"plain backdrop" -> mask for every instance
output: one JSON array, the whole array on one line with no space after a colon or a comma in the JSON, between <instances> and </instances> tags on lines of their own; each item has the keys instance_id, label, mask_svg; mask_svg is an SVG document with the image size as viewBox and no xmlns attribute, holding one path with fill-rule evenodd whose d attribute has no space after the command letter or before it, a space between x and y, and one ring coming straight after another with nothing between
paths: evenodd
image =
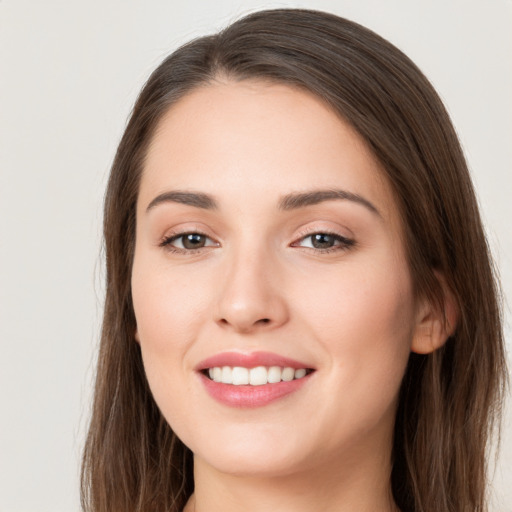
<instances>
[{"instance_id":1,"label":"plain backdrop","mask_svg":"<svg viewBox=\"0 0 512 512\"><path fill-rule=\"evenodd\" d=\"M101 240L102 199L108 169L134 99L151 70L172 50L191 38L218 30L243 14L262 8L290 6L327 10L368 26L405 51L430 78L448 107L470 164L494 256L501 272L505 295L512 297L512 234L510 229L512 181L512 2L508 0L355 0L293 1L273 2L232 0L129 0L49 1L0 0L0 493L0 512L71 512L79 510L78 481L80 454L90 409L91 391L103 299ZM510 410L504 428L502 454L494 475L494 511L512 512L512 420ZM507 308L507 339L510 352L510 314Z\"/></svg>"}]
</instances>

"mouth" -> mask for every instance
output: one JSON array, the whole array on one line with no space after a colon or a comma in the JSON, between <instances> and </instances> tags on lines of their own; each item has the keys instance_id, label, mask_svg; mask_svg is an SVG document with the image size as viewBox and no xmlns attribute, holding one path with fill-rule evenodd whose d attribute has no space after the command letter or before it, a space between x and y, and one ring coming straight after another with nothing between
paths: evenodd
<instances>
[{"instance_id":1,"label":"mouth","mask_svg":"<svg viewBox=\"0 0 512 512\"><path fill-rule=\"evenodd\" d=\"M260 352L248 354L230 352L216 355L202 362L196 367L205 388L209 395L220 403L233 407L258 407L263 406L296 392L305 385L316 370L306 363L290 359L276 354Z\"/></svg>"},{"instance_id":2,"label":"mouth","mask_svg":"<svg viewBox=\"0 0 512 512\"><path fill-rule=\"evenodd\" d=\"M216 366L202 370L201 373L214 382L225 384L230 384L236 386L246 385L253 386L260 386L268 384L276 384L282 382L290 382L294 380L302 379L314 371L312 368L300 368L273 366L268 367L260 366L249 368L238 366Z\"/></svg>"}]
</instances>

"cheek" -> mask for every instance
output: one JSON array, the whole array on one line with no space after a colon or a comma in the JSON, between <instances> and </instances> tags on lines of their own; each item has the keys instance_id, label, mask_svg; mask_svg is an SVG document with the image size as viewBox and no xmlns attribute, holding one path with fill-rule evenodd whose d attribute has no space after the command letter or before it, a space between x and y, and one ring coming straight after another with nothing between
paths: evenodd
<instances>
[{"instance_id":1,"label":"cheek","mask_svg":"<svg viewBox=\"0 0 512 512\"><path fill-rule=\"evenodd\" d=\"M169 272L152 262L148 265L143 259L135 257L132 275L132 296L137 326L137 332L146 376L155 401L169 423L179 426L184 417L192 391L186 378L190 363L186 357L196 335L198 304L198 295L189 283L172 277Z\"/></svg>"},{"instance_id":2,"label":"cheek","mask_svg":"<svg viewBox=\"0 0 512 512\"><path fill-rule=\"evenodd\" d=\"M408 361L414 328L414 314L412 286L406 266L392 261L378 265L363 265L358 268L351 266L349 271L340 271L338 276L328 276L324 279L318 278L313 293L302 296L301 309L303 318L308 318L308 328L312 330L330 361L333 379L332 385L344 389L351 389L351 398L361 403L372 398L390 404L396 396Z\"/></svg>"},{"instance_id":3,"label":"cheek","mask_svg":"<svg viewBox=\"0 0 512 512\"><path fill-rule=\"evenodd\" d=\"M344 268L335 273L317 274L313 283L308 288L308 293L295 294L300 298L302 311L306 318L310 318L315 325L322 326L322 329L329 338L336 337L340 339L357 339L357 343L372 344L374 337L365 336L371 332L380 333L379 337L403 337L404 331L411 332L414 318L412 288L407 270L398 263L379 266L361 265Z\"/></svg>"},{"instance_id":4,"label":"cheek","mask_svg":"<svg viewBox=\"0 0 512 512\"><path fill-rule=\"evenodd\" d=\"M186 345L193 337L199 314L204 306L204 295L194 283L193 279L185 280L170 273L165 268L159 269L154 264L149 266L136 259L134 263L132 278L132 295L138 334L142 346L164 355L168 352L175 353L182 346Z\"/></svg>"},{"instance_id":5,"label":"cheek","mask_svg":"<svg viewBox=\"0 0 512 512\"><path fill-rule=\"evenodd\" d=\"M309 311L310 328L315 330L319 342L329 362L329 371L324 387L334 391L325 395L325 400L316 400L316 415L330 419L325 423L324 434L326 439L332 439L332 445L328 443L326 449L336 450L336 439L354 436L352 440L355 444L370 432L382 432L383 425L391 432L395 417L398 394L409 356L413 327L412 293L407 274L400 271L384 272L367 266L362 272L351 272L341 278L338 286L333 286L333 280L317 288L320 293L303 304L304 312ZM320 294L325 297L320 301Z\"/></svg>"},{"instance_id":6,"label":"cheek","mask_svg":"<svg viewBox=\"0 0 512 512\"><path fill-rule=\"evenodd\" d=\"M193 287L174 278L163 268L159 268L153 260L148 264L144 257L136 255L132 273L132 296L137 328L138 340L140 344L144 367L151 390L157 403L166 416L170 411L181 408L176 402L175 390L179 390L178 396L182 396L187 391L181 388L187 384L183 377L187 363L186 354L194 336L196 325L197 298Z\"/></svg>"}]
</instances>

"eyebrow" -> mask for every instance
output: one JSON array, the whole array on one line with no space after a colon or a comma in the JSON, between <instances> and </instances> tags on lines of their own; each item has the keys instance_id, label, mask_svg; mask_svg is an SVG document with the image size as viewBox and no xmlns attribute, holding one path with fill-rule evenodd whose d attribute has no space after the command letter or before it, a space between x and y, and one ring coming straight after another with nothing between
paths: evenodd
<instances>
[{"instance_id":1,"label":"eyebrow","mask_svg":"<svg viewBox=\"0 0 512 512\"><path fill-rule=\"evenodd\" d=\"M218 209L218 203L208 194L197 192L175 191L169 191L161 194L154 198L149 204L145 212L147 212L162 203L173 202L187 205L203 209L210 210Z\"/></svg>"},{"instance_id":2,"label":"eyebrow","mask_svg":"<svg viewBox=\"0 0 512 512\"><path fill-rule=\"evenodd\" d=\"M279 204L279 209L286 211L318 204L325 201L334 200L347 200L363 206L373 213L381 217L379 210L369 201L360 195L345 190L337 189L328 189L326 190L316 190L298 193L292 193L287 195L282 198Z\"/></svg>"},{"instance_id":3,"label":"eyebrow","mask_svg":"<svg viewBox=\"0 0 512 512\"><path fill-rule=\"evenodd\" d=\"M351 201L363 206L376 215L381 216L379 210L369 201L360 195L347 191L339 189L329 189L325 190L315 190L288 194L281 198L278 205L280 210L288 211L319 204L326 201L335 200L346 200ZM218 202L211 196L207 194L199 192L175 191L169 191L156 196L149 204L146 210L147 212L160 204L170 202L178 203L208 210L214 210L219 209Z\"/></svg>"}]
</instances>

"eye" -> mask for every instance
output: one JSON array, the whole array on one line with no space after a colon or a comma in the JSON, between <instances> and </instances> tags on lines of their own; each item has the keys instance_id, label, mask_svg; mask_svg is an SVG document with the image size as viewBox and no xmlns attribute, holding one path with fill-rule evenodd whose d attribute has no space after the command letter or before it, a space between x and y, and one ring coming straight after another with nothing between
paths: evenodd
<instances>
[{"instance_id":1,"label":"eye","mask_svg":"<svg viewBox=\"0 0 512 512\"><path fill-rule=\"evenodd\" d=\"M170 250L189 251L206 247L217 246L218 244L204 234L196 232L186 233L174 234L164 238L161 244L161 246L168 248Z\"/></svg>"},{"instance_id":2,"label":"eye","mask_svg":"<svg viewBox=\"0 0 512 512\"><path fill-rule=\"evenodd\" d=\"M320 251L339 250L347 249L355 244L355 241L334 233L322 232L310 234L300 239L299 241L292 244L294 246L303 247L320 250Z\"/></svg>"}]
</instances>

